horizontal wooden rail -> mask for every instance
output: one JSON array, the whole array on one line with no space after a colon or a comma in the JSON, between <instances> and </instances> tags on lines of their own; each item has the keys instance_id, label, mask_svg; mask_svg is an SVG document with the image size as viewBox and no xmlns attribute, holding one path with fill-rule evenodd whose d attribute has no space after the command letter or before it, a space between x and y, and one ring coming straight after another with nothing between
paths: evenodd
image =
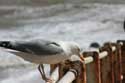
<instances>
[{"instance_id":1,"label":"horizontal wooden rail","mask_svg":"<svg viewBox=\"0 0 125 83\"><path fill-rule=\"evenodd\" d=\"M86 64L90 63L94 61L93 57L90 56L85 58L84 57L85 63Z\"/></svg>"},{"instance_id":2,"label":"horizontal wooden rail","mask_svg":"<svg viewBox=\"0 0 125 83\"><path fill-rule=\"evenodd\" d=\"M94 60L92 56L90 56L85 58L84 57L85 63L86 64L93 62L93 60ZM104 52L99 53L99 59L101 59L107 56L108 54L108 52L106 51L102 51ZM112 51L115 51L116 49L116 47L114 45L112 48ZM97 52L98 52L98 51L97 50Z\"/></svg>"},{"instance_id":3,"label":"horizontal wooden rail","mask_svg":"<svg viewBox=\"0 0 125 83\"><path fill-rule=\"evenodd\" d=\"M72 83L73 80L75 80L76 77L76 74L74 72L77 72L76 70L73 69L68 71L62 78L58 83ZM75 71L73 72L73 71Z\"/></svg>"}]
</instances>

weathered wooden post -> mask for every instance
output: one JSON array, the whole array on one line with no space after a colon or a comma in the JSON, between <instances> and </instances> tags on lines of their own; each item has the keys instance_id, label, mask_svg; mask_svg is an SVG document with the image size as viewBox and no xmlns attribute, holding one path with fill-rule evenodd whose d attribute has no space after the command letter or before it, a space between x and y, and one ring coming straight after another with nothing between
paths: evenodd
<instances>
[{"instance_id":1,"label":"weathered wooden post","mask_svg":"<svg viewBox=\"0 0 125 83\"><path fill-rule=\"evenodd\" d=\"M113 60L112 64L113 68L112 66L113 70L114 74L113 72L114 78L114 83L122 83L122 68L121 55L121 45L118 43L109 43L108 45L111 50L112 47L116 47L116 49L112 50Z\"/></svg>"},{"instance_id":2,"label":"weathered wooden post","mask_svg":"<svg viewBox=\"0 0 125 83\"><path fill-rule=\"evenodd\" d=\"M101 83L101 72L100 69L101 71L100 66L100 62L99 53L97 52L93 52L94 54L93 55L95 67L96 77L97 83Z\"/></svg>"},{"instance_id":3,"label":"weathered wooden post","mask_svg":"<svg viewBox=\"0 0 125 83\"><path fill-rule=\"evenodd\" d=\"M100 79L102 79L102 83L114 83L114 65L113 64L114 60L114 56L112 50L113 52L111 45L110 47L110 43L106 43L105 45L104 43L104 47L100 48L100 52L107 51L108 55L107 53L108 56L102 59L101 60L101 74L102 78Z\"/></svg>"},{"instance_id":4,"label":"weathered wooden post","mask_svg":"<svg viewBox=\"0 0 125 83\"><path fill-rule=\"evenodd\" d=\"M100 76L101 78L100 74L101 76L100 71L100 66L99 53L97 52L84 52L83 54L86 60L88 57L92 58L92 61L90 58L91 61L87 63L86 64L87 79L87 83L101 83L101 79Z\"/></svg>"},{"instance_id":5,"label":"weathered wooden post","mask_svg":"<svg viewBox=\"0 0 125 83\"><path fill-rule=\"evenodd\" d=\"M118 73L122 74L118 76L120 76L119 79L120 80L122 80L122 82L120 81L119 83L125 83L125 40L119 40L116 42L120 45L118 45L118 50L119 58L118 57L119 61L120 66L119 64L120 68L119 70L121 71Z\"/></svg>"},{"instance_id":6,"label":"weathered wooden post","mask_svg":"<svg viewBox=\"0 0 125 83\"><path fill-rule=\"evenodd\" d=\"M121 44L118 43L116 46L117 46L117 50L116 48L117 52L116 50L117 60L117 66L118 74L117 77L118 75L116 82L117 83L122 83L123 78L122 71L122 59L121 52L122 52L121 48Z\"/></svg>"}]
</instances>

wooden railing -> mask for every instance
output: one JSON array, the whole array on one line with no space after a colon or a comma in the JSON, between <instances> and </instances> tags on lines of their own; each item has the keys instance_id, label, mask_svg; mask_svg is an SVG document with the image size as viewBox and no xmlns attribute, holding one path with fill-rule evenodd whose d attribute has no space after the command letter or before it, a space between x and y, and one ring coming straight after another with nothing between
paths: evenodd
<instances>
[{"instance_id":1,"label":"wooden railing","mask_svg":"<svg viewBox=\"0 0 125 83\"><path fill-rule=\"evenodd\" d=\"M72 57L72 61L68 61L68 60L63 63L57 64L55 65L51 65L51 77L50 77L53 81L53 83L125 83L124 78L123 78L125 74L125 67L123 67L124 65L122 65L125 61L124 62L122 58L124 54L125 56L125 41L120 40L116 43L105 43L103 47L100 48L95 51L90 51L81 53L82 56L84 60L82 61L80 61L79 57L75 56L76 57ZM124 58L125 60L125 57Z\"/></svg>"}]
</instances>

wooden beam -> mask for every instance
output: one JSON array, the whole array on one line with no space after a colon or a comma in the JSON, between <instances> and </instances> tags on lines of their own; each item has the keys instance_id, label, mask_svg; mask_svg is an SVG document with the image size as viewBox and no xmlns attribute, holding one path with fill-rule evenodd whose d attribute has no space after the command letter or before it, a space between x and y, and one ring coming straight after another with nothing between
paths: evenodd
<instances>
[{"instance_id":1,"label":"wooden beam","mask_svg":"<svg viewBox=\"0 0 125 83\"><path fill-rule=\"evenodd\" d=\"M75 73L73 73L78 71L74 70L73 69L74 72L72 72L72 71L68 71L61 79L58 83L72 83L73 79L74 81L76 77Z\"/></svg>"}]
</instances>

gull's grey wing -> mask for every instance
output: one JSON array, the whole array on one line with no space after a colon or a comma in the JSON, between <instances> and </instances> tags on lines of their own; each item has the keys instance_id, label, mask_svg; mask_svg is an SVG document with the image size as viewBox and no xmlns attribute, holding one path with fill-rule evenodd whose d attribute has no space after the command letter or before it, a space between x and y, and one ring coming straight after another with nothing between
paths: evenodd
<instances>
[{"instance_id":1,"label":"gull's grey wing","mask_svg":"<svg viewBox=\"0 0 125 83\"><path fill-rule=\"evenodd\" d=\"M33 40L29 41L14 41L16 42L8 41L0 41L0 46L3 47L15 50L23 52L28 53L39 55L50 55L57 54L63 52L63 50L60 46L60 45L55 42L51 41L41 40Z\"/></svg>"}]
</instances>

